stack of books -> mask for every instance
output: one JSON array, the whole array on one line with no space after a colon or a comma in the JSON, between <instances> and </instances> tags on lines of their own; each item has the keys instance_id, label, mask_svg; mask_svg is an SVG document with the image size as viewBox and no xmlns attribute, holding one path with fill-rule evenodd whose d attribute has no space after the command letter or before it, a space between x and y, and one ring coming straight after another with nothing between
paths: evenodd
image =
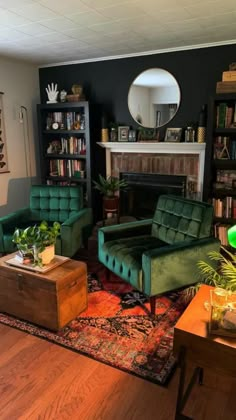
<instances>
[{"instance_id":1,"label":"stack of books","mask_svg":"<svg viewBox=\"0 0 236 420\"><path fill-rule=\"evenodd\" d=\"M222 74L222 81L217 82L216 87L216 93L235 93L236 91L236 70L233 66L233 69L232 69L230 64L230 70L228 71L224 71Z\"/></svg>"}]
</instances>

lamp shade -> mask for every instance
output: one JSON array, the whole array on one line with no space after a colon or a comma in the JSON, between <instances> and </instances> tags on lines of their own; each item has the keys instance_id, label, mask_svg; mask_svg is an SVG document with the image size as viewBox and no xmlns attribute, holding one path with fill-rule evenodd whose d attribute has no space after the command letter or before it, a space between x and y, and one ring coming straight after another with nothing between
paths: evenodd
<instances>
[{"instance_id":1,"label":"lamp shade","mask_svg":"<svg viewBox=\"0 0 236 420\"><path fill-rule=\"evenodd\" d=\"M229 243L232 247L236 248L236 225L233 226L229 228L227 233L228 235L228 239Z\"/></svg>"}]
</instances>

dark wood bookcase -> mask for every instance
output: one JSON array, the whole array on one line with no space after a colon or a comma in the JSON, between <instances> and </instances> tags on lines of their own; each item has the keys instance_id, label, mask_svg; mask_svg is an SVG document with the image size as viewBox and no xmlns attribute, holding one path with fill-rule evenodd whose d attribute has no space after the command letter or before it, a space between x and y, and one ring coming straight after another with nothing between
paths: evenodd
<instances>
[{"instance_id":1,"label":"dark wood bookcase","mask_svg":"<svg viewBox=\"0 0 236 420\"><path fill-rule=\"evenodd\" d=\"M207 147L206 154L208 158L205 166L206 194L205 198L212 202L215 212L214 234L221 240L222 245L228 246L227 235L227 231L230 226L236 223L236 93L230 94L218 94L210 98L208 106L207 139Z\"/></svg>"},{"instance_id":2,"label":"dark wood bookcase","mask_svg":"<svg viewBox=\"0 0 236 420\"><path fill-rule=\"evenodd\" d=\"M89 103L85 101L83 102L72 102L49 104L41 104L37 105L37 110L39 137L40 162L42 183L62 185L81 185L83 188L85 205L92 208L92 188L91 165L90 132L90 126Z\"/></svg>"}]
</instances>

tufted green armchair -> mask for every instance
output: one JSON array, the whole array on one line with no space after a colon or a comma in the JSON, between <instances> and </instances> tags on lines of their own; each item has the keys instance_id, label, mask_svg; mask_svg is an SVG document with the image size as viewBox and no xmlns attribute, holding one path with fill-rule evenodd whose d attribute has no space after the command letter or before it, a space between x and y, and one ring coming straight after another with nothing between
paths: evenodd
<instances>
[{"instance_id":1,"label":"tufted green armchair","mask_svg":"<svg viewBox=\"0 0 236 420\"><path fill-rule=\"evenodd\" d=\"M209 251L220 249L220 241L211 236L213 213L213 208L210 204L170 195L160 195L153 219L143 220L100 228L98 234L98 256L100 261L111 271L129 283L135 288L147 295L150 299L151 313L155 314L156 295L168 292L191 285L199 281L197 266L197 260L207 260Z\"/></svg>"},{"instance_id":2,"label":"tufted green armchair","mask_svg":"<svg viewBox=\"0 0 236 420\"><path fill-rule=\"evenodd\" d=\"M23 228L45 220L49 222L57 221L61 223L61 234L56 244L56 254L66 256L71 258L86 241L91 231L92 225L92 212L91 208L83 208L83 189L79 186L58 186L40 185L31 187L30 198L30 202L29 206L16 211L4 217L0 217L0 253L9 253L15 251L15 246L12 242L12 236L16 227Z\"/></svg>"}]
</instances>

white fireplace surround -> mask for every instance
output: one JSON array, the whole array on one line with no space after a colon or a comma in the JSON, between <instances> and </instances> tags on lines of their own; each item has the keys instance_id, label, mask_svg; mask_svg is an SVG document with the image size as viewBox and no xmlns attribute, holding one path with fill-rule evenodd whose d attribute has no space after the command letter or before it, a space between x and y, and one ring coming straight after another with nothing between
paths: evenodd
<instances>
[{"instance_id":1,"label":"white fireplace surround","mask_svg":"<svg viewBox=\"0 0 236 420\"><path fill-rule=\"evenodd\" d=\"M166 154L194 154L198 155L199 159L198 178L198 190L200 199L202 199L203 187L204 172L205 156L205 151L206 143L190 143L156 142L98 142L97 144L102 147L106 149L106 174L107 176L111 175L111 153L143 153Z\"/></svg>"}]
</instances>

